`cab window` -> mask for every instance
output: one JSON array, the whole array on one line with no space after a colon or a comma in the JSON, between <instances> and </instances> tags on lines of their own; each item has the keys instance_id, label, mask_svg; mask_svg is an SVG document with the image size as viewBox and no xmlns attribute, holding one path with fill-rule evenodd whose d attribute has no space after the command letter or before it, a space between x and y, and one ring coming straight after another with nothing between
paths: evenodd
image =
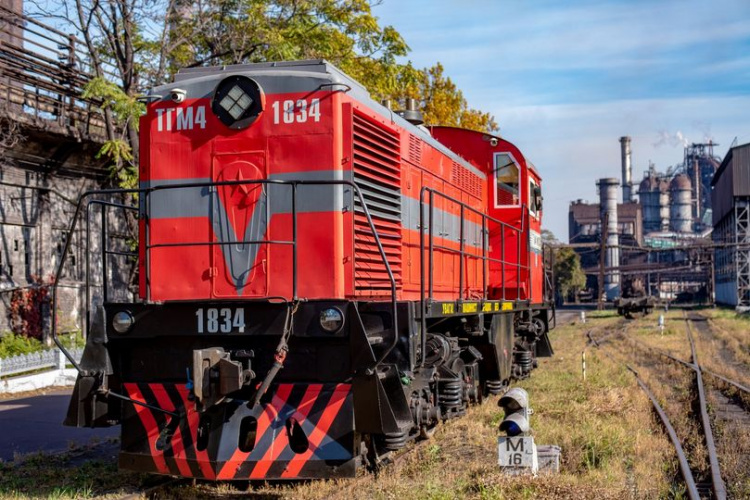
<instances>
[{"instance_id":1,"label":"cab window","mask_svg":"<svg viewBox=\"0 0 750 500\"><path fill-rule=\"evenodd\" d=\"M529 181L529 209L531 214L537 216L542 209L542 196L540 187L534 180L530 178Z\"/></svg>"},{"instance_id":2,"label":"cab window","mask_svg":"<svg viewBox=\"0 0 750 500\"><path fill-rule=\"evenodd\" d=\"M516 206L519 202L519 168L513 156L508 153L497 153L494 157L495 185L495 206Z\"/></svg>"}]
</instances>

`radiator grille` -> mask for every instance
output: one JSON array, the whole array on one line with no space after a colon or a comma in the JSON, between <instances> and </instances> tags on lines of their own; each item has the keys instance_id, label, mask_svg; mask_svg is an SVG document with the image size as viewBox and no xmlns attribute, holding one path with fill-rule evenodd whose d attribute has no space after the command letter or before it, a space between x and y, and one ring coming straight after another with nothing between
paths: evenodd
<instances>
[{"instance_id":1,"label":"radiator grille","mask_svg":"<svg viewBox=\"0 0 750 500\"><path fill-rule=\"evenodd\" d=\"M460 188L464 191L478 198L481 198L481 181L480 177L456 162L453 162L452 167L452 183Z\"/></svg>"},{"instance_id":2,"label":"radiator grille","mask_svg":"<svg viewBox=\"0 0 750 500\"><path fill-rule=\"evenodd\" d=\"M353 132L354 180L361 190L399 289L402 282L401 192L400 146L397 135L376 125L355 113L353 117ZM355 197L354 229L355 269L355 294L359 296L382 296L390 294L390 280L360 202Z\"/></svg>"}]
</instances>

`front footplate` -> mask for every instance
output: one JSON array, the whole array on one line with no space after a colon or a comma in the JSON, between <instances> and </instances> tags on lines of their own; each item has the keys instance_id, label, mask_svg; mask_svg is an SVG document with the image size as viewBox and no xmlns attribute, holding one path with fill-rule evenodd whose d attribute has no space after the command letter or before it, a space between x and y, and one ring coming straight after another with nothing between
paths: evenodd
<instances>
[{"instance_id":1,"label":"front footplate","mask_svg":"<svg viewBox=\"0 0 750 500\"><path fill-rule=\"evenodd\" d=\"M185 385L150 383L125 383L128 397L180 415L176 417L140 405L124 402L122 429L122 442L119 463L121 468L137 471L216 480L310 479L315 478L352 477L356 474L353 406L351 384L279 384L271 387L259 406L251 408L247 401L229 399L201 413L196 412Z\"/></svg>"}]
</instances>

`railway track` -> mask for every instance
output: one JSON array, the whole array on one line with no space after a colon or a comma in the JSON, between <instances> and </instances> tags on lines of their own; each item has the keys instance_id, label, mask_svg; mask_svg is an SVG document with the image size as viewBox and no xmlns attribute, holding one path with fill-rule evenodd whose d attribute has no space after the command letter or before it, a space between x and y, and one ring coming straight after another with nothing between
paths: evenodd
<instances>
[{"instance_id":1,"label":"railway track","mask_svg":"<svg viewBox=\"0 0 750 500\"><path fill-rule=\"evenodd\" d=\"M708 498L723 499L727 498L727 489L721 470L718 452L707 401L709 393L716 403L713 409L713 419L735 425L750 424L750 415L747 405L736 403L737 391L749 396L750 390L742 383L723 376L702 366L699 359L693 329L694 324L699 323L702 327L703 333L707 333L706 319L697 314L684 312L685 334L690 347L690 359L686 360L633 338L629 334L630 326L626 325L619 331L615 331L597 338L591 330L587 334L591 344L600 347L618 337L622 337L649 354L664 358L692 372L692 388L689 414L699 423L700 437L705 448L705 458L709 467L700 466L705 461L700 457L701 448L688 440L684 447L665 410L661 405L644 378L644 372L656 379L665 387L675 387L678 382L670 378L666 370L659 370L659 363L653 364L643 363L637 368L625 363L651 401L667 432L675 448L688 496L692 499ZM708 390L703 380L704 373L717 382ZM605 350L600 351L617 362L614 357Z\"/></svg>"}]
</instances>

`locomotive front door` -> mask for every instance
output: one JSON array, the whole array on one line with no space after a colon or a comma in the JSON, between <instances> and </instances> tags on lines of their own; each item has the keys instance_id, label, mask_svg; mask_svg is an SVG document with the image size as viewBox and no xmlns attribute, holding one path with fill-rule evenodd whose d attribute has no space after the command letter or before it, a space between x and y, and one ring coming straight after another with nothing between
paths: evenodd
<instances>
[{"instance_id":1,"label":"locomotive front door","mask_svg":"<svg viewBox=\"0 0 750 500\"><path fill-rule=\"evenodd\" d=\"M267 295L268 245L247 242L268 239L270 216L266 185L251 183L251 181L266 179L264 152L214 153L212 168L212 178L214 182L238 182L232 185L216 186L212 192L211 225L215 244L211 251L212 267L212 296L219 298L258 297Z\"/></svg>"}]
</instances>

